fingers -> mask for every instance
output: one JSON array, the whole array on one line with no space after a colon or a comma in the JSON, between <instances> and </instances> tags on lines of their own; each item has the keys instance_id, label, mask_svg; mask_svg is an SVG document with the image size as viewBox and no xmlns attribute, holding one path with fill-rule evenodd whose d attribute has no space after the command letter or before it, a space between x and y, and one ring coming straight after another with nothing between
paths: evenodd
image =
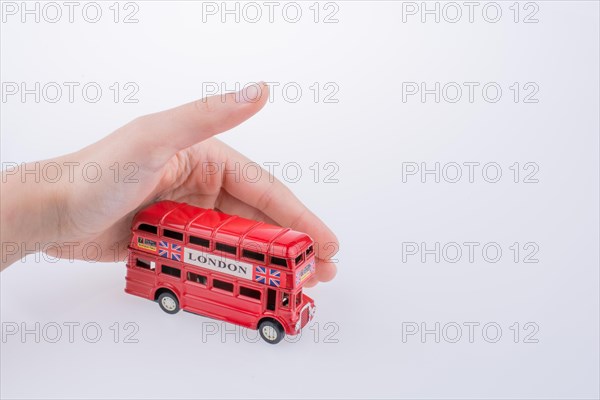
<instances>
[{"instance_id":1,"label":"fingers","mask_svg":"<svg viewBox=\"0 0 600 400\"><path fill-rule=\"evenodd\" d=\"M335 276L337 272L337 267L335 263L330 261L322 260L317 260L317 276L320 282L326 282L332 280Z\"/></svg>"},{"instance_id":2,"label":"fingers","mask_svg":"<svg viewBox=\"0 0 600 400\"><path fill-rule=\"evenodd\" d=\"M266 214L231 195L223 189L214 207L224 212L230 214L234 214L257 221L261 221L272 224L278 223L266 215ZM334 262L317 258L316 263L316 272L315 276L305 284L309 287L314 286L319 282L327 282L331 280L335 277L338 268ZM324 245L317 249L317 255L328 259L337 252L337 242L331 242L328 247ZM308 231L307 233L314 238ZM319 246L318 241L315 245Z\"/></svg>"},{"instance_id":3,"label":"fingers","mask_svg":"<svg viewBox=\"0 0 600 400\"><path fill-rule=\"evenodd\" d=\"M276 225L277 223L259 210L247 204L226 192L225 190L222 190L213 207L225 213L236 215L249 219L257 221L261 221L269 224Z\"/></svg>"},{"instance_id":4,"label":"fingers","mask_svg":"<svg viewBox=\"0 0 600 400\"><path fill-rule=\"evenodd\" d=\"M285 185L263 170L260 178L250 181L242 179L233 179L225 176L223 182L223 188L231 195L252 207L259 210L279 224L309 234L315 242L317 259L317 276L321 282L330 280L335 276L336 266L331 260L339 248L339 243L334 233L293 194ZM250 162L247 158L234 150L227 147L228 154L227 159L227 169L234 169L236 164L243 166Z\"/></svg>"},{"instance_id":5,"label":"fingers","mask_svg":"<svg viewBox=\"0 0 600 400\"><path fill-rule=\"evenodd\" d=\"M335 277L337 270L336 264L332 262L327 261L317 260L316 270L316 274L308 280L305 284L306 287L311 287L315 286L319 282L327 282L331 280Z\"/></svg>"},{"instance_id":6,"label":"fingers","mask_svg":"<svg viewBox=\"0 0 600 400\"><path fill-rule=\"evenodd\" d=\"M127 152L128 161L139 161L140 165L156 170L160 168L177 152L193 145L219 133L224 132L238 125L255 114L266 104L269 94L269 88L265 83L261 83L247 86L239 92L213 96L198 100L175 108L141 117L115 132L109 139L118 142L119 148Z\"/></svg>"}]
</instances>

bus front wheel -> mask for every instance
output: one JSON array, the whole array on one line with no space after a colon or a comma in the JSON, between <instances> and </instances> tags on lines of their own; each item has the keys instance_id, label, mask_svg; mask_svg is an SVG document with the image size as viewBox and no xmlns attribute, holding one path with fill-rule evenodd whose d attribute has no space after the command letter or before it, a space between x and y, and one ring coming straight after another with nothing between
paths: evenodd
<instances>
[{"instance_id":1,"label":"bus front wheel","mask_svg":"<svg viewBox=\"0 0 600 400\"><path fill-rule=\"evenodd\" d=\"M170 292L163 292L158 298L158 302L161 309L167 313L172 314L176 314L179 310L179 303L176 296Z\"/></svg>"},{"instance_id":2,"label":"bus front wheel","mask_svg":"<svg viewBox=\"0 0 600 400\"><path fill-rule=\"evenodd\" d=\"M285 334L282 326L277 321L267 320L260 323L259 328L259 333L262 338L268 343L272 344L276 344L280 342L283 338Z\"/></svg>"}]
</instances>

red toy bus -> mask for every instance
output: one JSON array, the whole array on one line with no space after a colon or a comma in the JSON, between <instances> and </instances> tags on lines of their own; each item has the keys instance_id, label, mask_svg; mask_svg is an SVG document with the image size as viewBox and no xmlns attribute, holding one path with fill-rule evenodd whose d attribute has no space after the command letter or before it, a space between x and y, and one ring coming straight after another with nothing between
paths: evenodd
<instances>
[{"instance_id":1,"label":"red toy bus","mask_svg":"<svg viewBox=\"0 0 600 400\"><path fill-rule=\"evenodd\" d=\"M314 301L302 292L303 285L315 272L314 242L307 234L272 225L172 201L160 201L142 210L134 218L132 226L133 237L129 247L125 292L156 301L165 312L175 314L181 309L258 330L262 338L269 343L275 344L282 340L285 334L296 335L312 318L315 311Z\"/></svg>"}]
</instances>

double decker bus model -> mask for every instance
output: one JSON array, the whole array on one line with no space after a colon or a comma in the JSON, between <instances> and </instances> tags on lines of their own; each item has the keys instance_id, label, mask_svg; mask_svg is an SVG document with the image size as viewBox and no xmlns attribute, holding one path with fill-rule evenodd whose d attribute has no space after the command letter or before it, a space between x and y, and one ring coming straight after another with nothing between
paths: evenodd
<instances>
[{"instance_id":1,"label":"double decker bus model","mask_svg":"<svg viewBox=\"0 0 600 400\"><path fill-rule=\"evenodd\" d=\"M180 309L257 330L264 340L272 344L280 342L286 334L295 335L312 319L315 312L314 301L302 292L303 285L315 272L314 242L307 234L265 223L173 201L162 201L153 204L137 213L132 224L132 237L128 255L125 292L156 301L165 312L175 315Z\"/></svg>"}]
</instances>

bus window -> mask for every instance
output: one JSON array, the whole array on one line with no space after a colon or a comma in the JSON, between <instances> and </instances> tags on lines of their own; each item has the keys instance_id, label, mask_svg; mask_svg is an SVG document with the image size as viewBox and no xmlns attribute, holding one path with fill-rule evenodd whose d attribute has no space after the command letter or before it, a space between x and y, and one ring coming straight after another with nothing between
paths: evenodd
<instances>
[{"instance_id":1,"label":"bus window","mask_svg":"<svg viewBox=\"0 0 600 400\"><path fill-rule=\"evenodd\" d=\"M196 274L191 272L187 272L187 280L192 282L204 285L206 285L207 279L207 277L202 275Z\"/></svg>"},{"instance_id":2,"label":"bus window","mask_svg":"<svg viewBox=\"0 0 600 400\"><path fill-rule=\"evenodd\" d=\"M142 259L136 258L136 266L142 268L154 271L155 269L153 264L149 261L147 261Z\"/></svg>"},{"instance_id":3,"label":"bus window","mask_svg":"<svg viewBox=\"0 0 600 400\"><path fill-rule=\"evenodd\" d=\"M236 246L233 246L222 243L217 242L215 248L217 250L235 255L236 255Z\"/></svg>"},{"instance_id":4,"label":"bus window","mask_svg":"<svg viewBox=\"0 0 600 400\"><path fill-rule=\"evenodd\" d=\"M189 235L189 241L192 245L193 244L207 248L211 247L210 246L210 241L207 239Z\"/></svg>"},{"instance_id":5,"label":"bus window","mask_svg":"<svg viewBox=\"0 0 600 400\"><path fill-rule=\"evenodd\" d=\"M299 265L303 262L303 258L304 254L302 253L300 253L295 259L295 265Z\"/></svg>"},{"instance_id":6,"label":"bus window","mask_svg":"<svg viewBox=\"0 0 600 400\"><path fill-rule=\"evenodd\" d=\"M161 270L162 273L168 275L175 276L173 277L180 278L181 276L181 270L177 268L172 267L163 264Z\"/></svg>"},{"instance_id":7,"label":"bus window","mask_svg":"<svg viewBox=\"0 0 600 400\"><path fill-rule=\"evenodd\" d=\"M306 251L306 255L309 256L313 251L313 246L311 245Z\"/></svg>"},{"instance_id":8,"label":"bus window","mask_svg":"<svg viewBox=\"0 0 600 400\"><path fill-rule=\"evenodd\" d=\"M289 307L289 302L290 304L289 297L289 293L283 292L282 293L282 298L281 303L282 307Z\"/></svg>"},{"instance_id":9,"label":"bus window","mask_svg":"<svg viewBox=\"0 0 600 400\"><path fill-rule=\"evenodd\" d=\"M299 306L302 302L302 291L300 291L296 296L296 306Z\"/></svg>"},{"instance_id":10,"label":"bus window","mask_svg":"<svg viewBox=\"0 0 600 400\"><path fill-rule=\"evenodd\" d=\"M155 235L158 233L157 228L156 226L141 223L138 227L138 230L150 233Z\"/></svg>"},{"instance_id":11,"label":"bus window","mask_svg":"<svg viewBox=\"0 0 600 400\"><path fill-rule=\"evenodd\" d=\"M265 255L261 253L245 249L243 249L242 252L242 257L247 258L251 260L258 261L262 263L264 263L265 259Z\"/></svg>"},{"instance_id":12,"label":"bus window","mask_svg":"<svg viewBox=\"0 0 600 400\"><path fill-rule=\"evenodd\" d=\"M239 289L240 291L240 296L243 296L258 300L260 300L261 296L261 292L257 290L249 288L242 286L241 285Z\"/></svg>"},{"instance_id":13,"label":"bus window","mask_svg":"<svg viewBox=\"0 0 600 400\"><path fill-rule=\"evenodd\" d=\"M271 257L270 263L274 265L282 266L287 267L287 264L286 259L272 256Z\"/></svg>"},{"instance_id":14,"label":"bus window","mask_svg":"<svg viewBox=\"0 0 600 400\"><path fill-rule=\"evenodd\" d=\"M183 233L171 230L165 229L163 229L163 236L180 241L183 241Z\"/></svg>"},{"instance_id":15,"label":"bus window","mask_svg":"<svg viewBox=\"0 0 600 400\"><path fill-rule=\"evenodd\" d=\"M218 289L230 292L233 292L233 284L229 282L222 281L217 279L213 279L213 287Z\"/></svg>"}]
</instances>

